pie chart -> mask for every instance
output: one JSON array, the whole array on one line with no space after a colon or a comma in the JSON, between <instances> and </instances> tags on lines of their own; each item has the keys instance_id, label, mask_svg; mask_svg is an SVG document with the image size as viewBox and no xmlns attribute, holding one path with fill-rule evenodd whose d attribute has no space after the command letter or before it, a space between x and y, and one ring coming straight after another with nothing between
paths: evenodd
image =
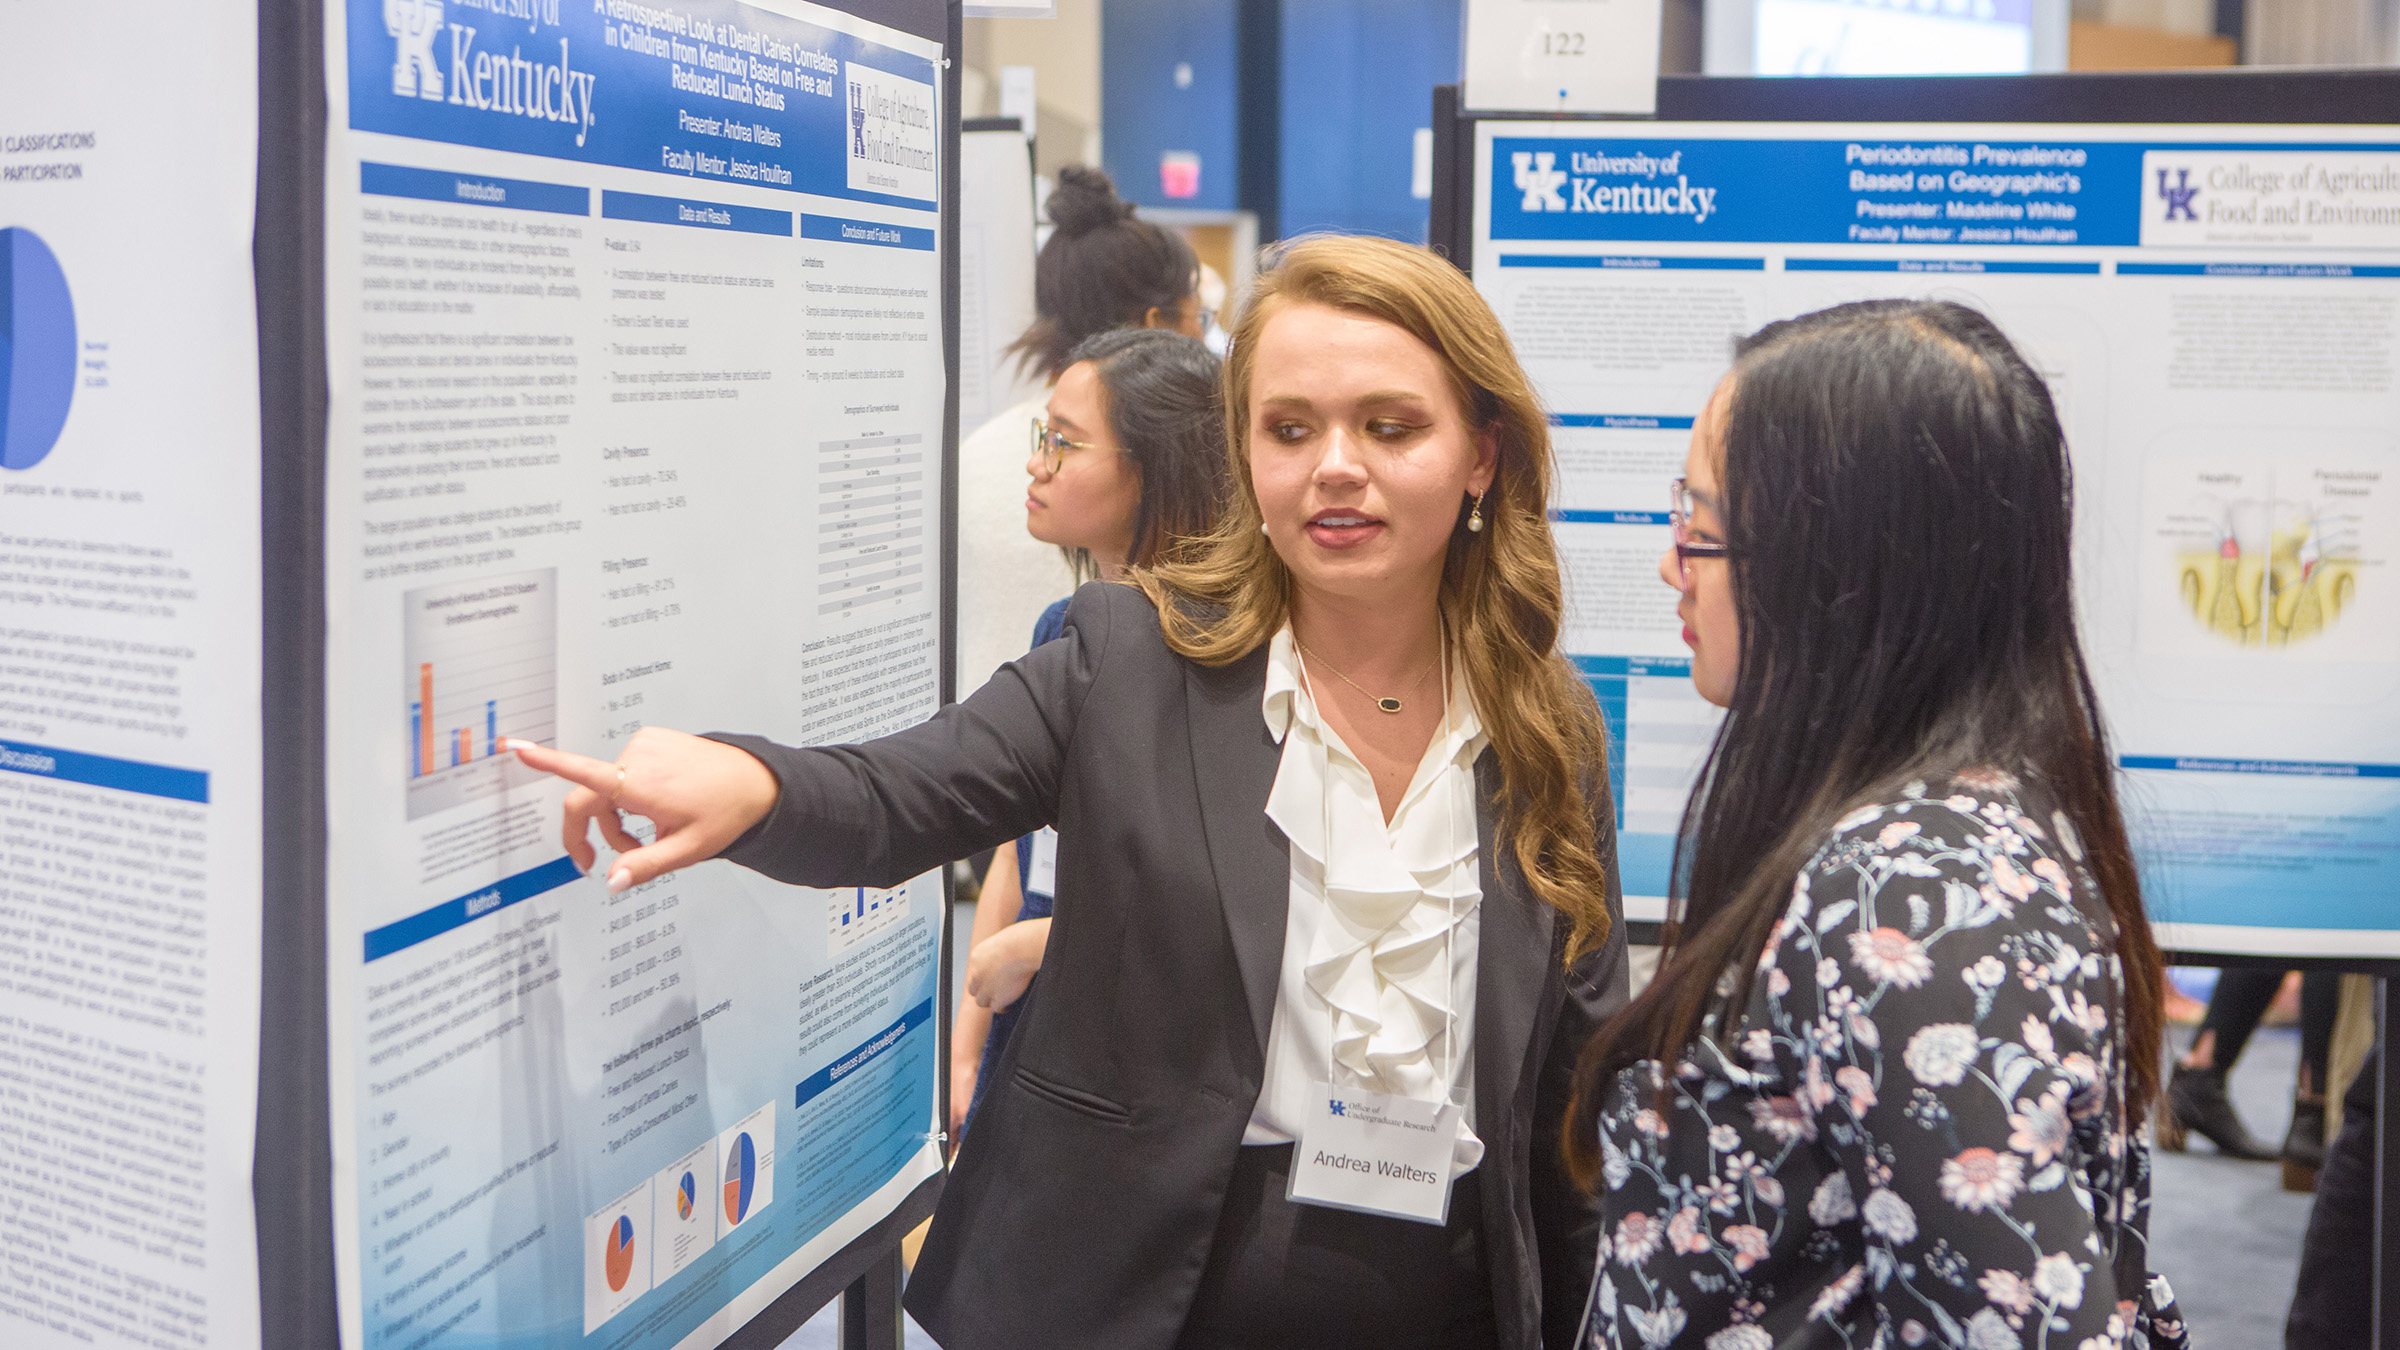
<instances>
[{"instance_id":1,"label":"pie chart","mask_svg":"<svg viewBox=\"0 0 2400 1350\"><path fill-rule=\"evenodd\" d=\"M40 463L52 449L65 422L75 386L78 351L74 316L67 280L54 254L39 236L24 227L0 228L0 469L22 471Z\"/></svg>"},{"instance_id":2,"label":"pie chart","mask_svg":"<svg viewBox=\"0 0 2400 1350\"><path fill-rule=\"evenodd\" d=\"M611 1292L622 1292L630 1275L634 1254L634 1231L629 1217L621 1214L610 1228L605 1255L605 1274Z\"/></svg>"},{"instance_id":3,"label":"pie chart","mask_svg":"<svg viewBox=\"0 0 2400 1350\"><path fill-rule=\"evenodd\" d=\"M692 1216L696 1202L696 1183L693 1173L687 1170L681 1174L676 1193L677 1218L688 1221Z\"/></svg>"},{"instance_id":4,"label":"pie chart","mask_svg":"<svg viewBox=\"0 0 2400 1350\"><path fill-rule=\"evenodd\" d=\"M746 1130L736 1136L736 1146L728 1153L724 1174L723 1197L724 1210L729 1223L738 1224L745 1218L752 1199L756 1174L756 1155L754 1142Z\"/></svg>"}]
</instances>

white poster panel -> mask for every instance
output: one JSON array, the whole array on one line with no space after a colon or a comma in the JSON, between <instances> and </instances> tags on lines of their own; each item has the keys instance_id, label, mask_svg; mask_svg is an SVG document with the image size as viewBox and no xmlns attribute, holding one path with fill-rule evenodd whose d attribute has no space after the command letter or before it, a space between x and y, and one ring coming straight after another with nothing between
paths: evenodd
<instances>
[{"instance_id":1,"label":"white poster panel","mask_svg":"<svg viewBox=\"0 0 2400 1350\"><path fill-rule=\"evenodd\" d=\"M241 1346L260 1335L252 1196L261 964L259 396L251 242L256 180L257 32L252 8L116 2L9 8L0 49L0 1343L13 1347Z\"/></svg>"},{"instance_id":2,"label":"white poster panel","mask_svg":"<svg viewBox=\"0 0 2400 1350\"><path fill-rule=\"evenodd\" d=\"M562 5L549 0L333 0L327 5L328 655L329 967L339 1299L346 1344L373 1350L714 1345L938 1171L934 1001L943 905L935 877L878 896L870 934L857 891L803 891L715 862L613 896L564 857L556 825L562 789L500 752L511 737L610 758L645 724L761 732L794 744L862 739L922 720L938 703L944 371L939 220L941 52L936 44L807 4Z\"/></svg>"},{"instance_id":3,"label":"white poster panel","mask_svg":"<svg viewBox=\"0 0 2400 1350\"><path fill-rule=\"evenodd\" d=\"M1565 481L1555 520L1573 586L1568 644L1598 690L1611 724L1629 913L1659 916L1675 822L1716 719L1691 691L1671 594L1654 573L1668 537L1666 482L1679 472L1693 417L1730 361L1730 340L1767 322L1844 301L1895 296L1952 298L1991 315L2045 377L2060 408L2074 462L2082 633L2123 772L2126 804L2161 942L2203 951L2360 956L2400 954L2400 596L2392 576L2400 530L2400 146L2385 126L1663 124L1635 127L1489 122L1479 125L1474 269L1549 403Z\"/></svg>"},{"instance_id":4,"label":"white poster panel","mask_svg":"<svg viewBox=\"0 0 2400 1350\"><path fill-rule=\"evenodd\" d=\"M987 418L1041 391L1042 380L1006 351L1036 320L1034 285L1036 208L1030 147L1020 134L1004 131L973 131L961 136L960 283L960 424L963 433L981 426ZM1022 461L1006 467L1022 477Z\"/></svg>"}]
</instances>

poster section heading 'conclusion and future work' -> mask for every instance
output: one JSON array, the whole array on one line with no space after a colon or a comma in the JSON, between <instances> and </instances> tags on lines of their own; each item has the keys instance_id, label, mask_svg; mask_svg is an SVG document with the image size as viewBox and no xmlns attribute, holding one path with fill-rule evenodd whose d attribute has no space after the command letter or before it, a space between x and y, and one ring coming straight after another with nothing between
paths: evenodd
<instances>
[{"instance_id":1,"label":"poster section heading 'conclusion and future work'","mask_svg":"<svg viewBox=\"0 0 2400 1350\"><path fill-rule=\"evenodd\" d=\"M922 720L939 702L944 404L939 43L809 5L340 0L327 6L326 307L330 402L327 494L329 969L339 1301L346 1341L368 1350L599 1345L634 1350L713 1346L938 1174L936 986L943 898L934 876L883 889L801 891L715 861L615 895L560 851L560 787L501 752L511 738L612 758L643 725L756 731L793 744L856 740Z\"/></svg>"},{"instance_id":2,"label":"poster section heading 'conclusion and future work'","mask_svg":"<svg viewBox=\"0 0 2400 1350\"><path fill-rule=\"evenodd\" d=\"M252 11L109 4L10 7L0 48L0 1346L254 1346L261 1332L252 1200L261 966L261 699L260 402L251 239L257 163L257 30Z\"/></svg>"},{"instance_id":3,"label":"poster section heading 'conclusion and future work'","mask_svg":"<svg viewBox=\"0 0 2400 1350\"><path fill-rule=\"evenodd\" d=\"M2125 776L2128 809L2162 943L2202 951L2351 956L2400 954L2388 901L2400 888L2400 524L2400 150L2387 127L1670 123L1634 127L1484 121L1475 125L1473 274L1511 332L1550 409L1563 475L1555 528L1571 577L1568 647L1600 695L1610 726L1629 914L1661 918L1676 824L1719 717L1693 690L1673 593L1658 574L1669 540L1668 481L1681 473L1694 419L1729 365L1730 339L1774 320L1849 300L1898 296L1951 298L1991 315L2035 364L2058 401L2075 462L2082 631Z\"/></svg>"}]
</instances>

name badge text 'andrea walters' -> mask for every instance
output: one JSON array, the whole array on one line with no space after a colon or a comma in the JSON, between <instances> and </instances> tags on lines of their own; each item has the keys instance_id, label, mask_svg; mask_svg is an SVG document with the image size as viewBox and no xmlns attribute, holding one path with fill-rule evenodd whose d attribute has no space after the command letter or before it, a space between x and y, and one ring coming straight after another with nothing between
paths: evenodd
<instances>
[{"instance_id":1,"label":"name badge text 'andrea walters'","mask_svg":"<svg viewBox=\"0 0 2400 1350\"><path fill-rule=\"evenodd\" d=\"M1314 1104L1296 1145L1286 1197L1292 1201L1383 1215L1438 1225L1446 1223L1452 1179L1453 1158L1463 1112L1457 1104L1421 1100L1347 1088L1335 1089L1319 1082Z\"/></svg>"}]
</instances>

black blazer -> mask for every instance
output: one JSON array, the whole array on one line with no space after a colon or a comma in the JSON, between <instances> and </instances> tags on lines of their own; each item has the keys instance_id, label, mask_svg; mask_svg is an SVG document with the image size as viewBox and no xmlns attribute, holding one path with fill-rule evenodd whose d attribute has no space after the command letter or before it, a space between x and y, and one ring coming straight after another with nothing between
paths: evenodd
<instances>
[{"instance_id":1,"label":"black blazer","mask_svg":"<svg viewBox=\"0 0 2400 1350\"><path fill-rule=\"evenodd\" d=\"M1094 583L1075 596L1062 638L1001 669L984 688L918 727L862 745L793 749L750 737L720 737L759 756L781 780L778 805L724 856L783 881L813 886L889 885L1045 825L1058 825L1057 907L1040 988L988 1085L972 1137L958 1155L906 1294L907 1307L941 1344L959 1350L1067 1347L1167 1350L1178 1337L1208 1257L1218 1212L1261 1082L1282 957L1289 883L1288 845L1263 811L1282 753L1261 717L1266 650L1214 669L1185 660L1165 646L1154 606L1135 588ZM1566 924L1527 887L1509 851L1493 842L1497 763L1488 752L1476 762L1482 854L1475 1087L1484 1237L1502 1346L1569 1346L1595 1269L1595 1212L1560 1172L1557 1140L1572 1063L1590 1032L1627 1000L1626 950L1614 861L1613 810L1603 785L1594 826L1608 868L1612 931L1601 950L1566 968Z\"/></svg>"}]
</instances>

